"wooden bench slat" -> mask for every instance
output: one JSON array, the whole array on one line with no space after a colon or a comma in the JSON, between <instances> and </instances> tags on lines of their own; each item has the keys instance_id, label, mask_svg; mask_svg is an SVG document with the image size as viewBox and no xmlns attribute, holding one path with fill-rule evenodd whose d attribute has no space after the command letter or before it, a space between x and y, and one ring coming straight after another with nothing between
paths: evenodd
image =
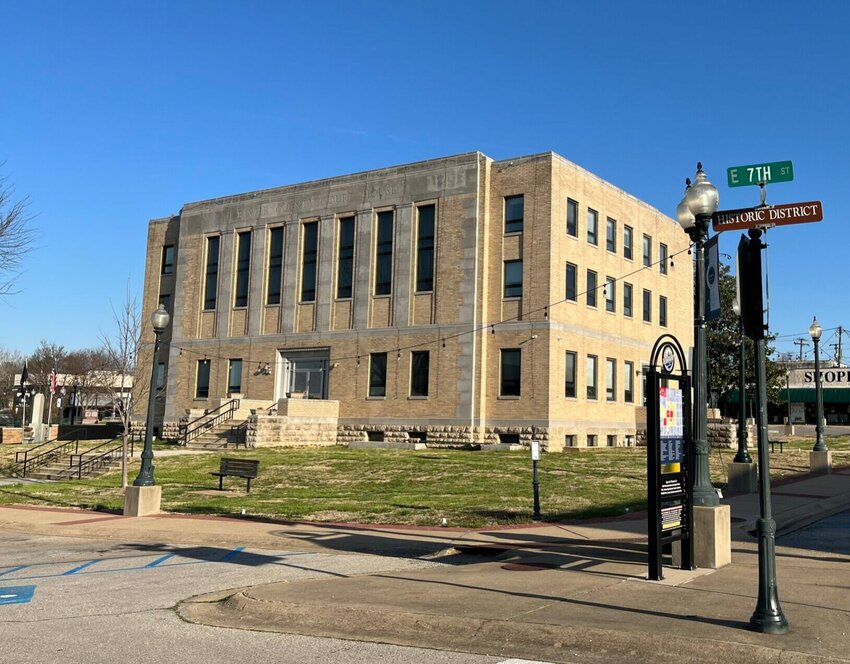
<instances>
[{"instance_id":1,"label":"wooden bench slat","mask_svg":"<svg viewBox=\"0 0 850 664\"><path fill-rule=\"evenodd\" d=\"M242 478L247 480L247 493L250 493L250 487L251 479L257 478L259 467L259 460L243 459L239 459L223 457L220 463L220 468L218 472L210 472L211 475L219 477L219 490L223 489L223 478L227 476L233 476Z\"/></svg>"}]
</instances>

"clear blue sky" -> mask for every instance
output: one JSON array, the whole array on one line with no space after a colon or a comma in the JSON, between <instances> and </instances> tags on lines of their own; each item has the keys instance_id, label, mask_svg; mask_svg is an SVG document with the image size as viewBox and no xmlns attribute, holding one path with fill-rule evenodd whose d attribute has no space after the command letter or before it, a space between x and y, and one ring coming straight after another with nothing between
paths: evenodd
<instances>
[{"instance_id":1,"label":"clear blue sky","mask_svg":"<svg viewBox=\"0 0 850 664\"><path fill-rule=\"evenodd\" d=\"M43 2L30 0L3 3L4 36L0 68L0 160L19 194L29 194L40 239L17 282L21 293L0 299L0 345L29 353L43 337L72 348L97 345L99 332L113 328L111 305L122 303L128 279L135 290L142 288L147 220L174 213L186 202L473 150L500 159L552 149L672 216L698 159L719 189L722 209L756 205L757 187L726 188L727 166L791 159L796 180L770 186L768 203L823 200L826 216L822 223L781 227L769 233L771 329L782 336L778 350L793 350L792 337L805 332L815 313L825 329L823 343L833 342L831 328L850 325L846 267L850 246L847 150L850 145L850 56L846 45L850 3L840 2L448 2ZM721 251L733 255L740 233L730 232L721 237Z\"/></svg>"}]
</instances>

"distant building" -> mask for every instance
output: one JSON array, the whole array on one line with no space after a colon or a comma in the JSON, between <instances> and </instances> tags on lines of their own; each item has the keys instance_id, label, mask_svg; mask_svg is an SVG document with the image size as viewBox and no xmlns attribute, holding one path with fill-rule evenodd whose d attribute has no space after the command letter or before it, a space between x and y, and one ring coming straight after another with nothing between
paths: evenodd
<instances>
[{"instance_id":1,"label":"distant building","mask_svg":"<svg viewBox=\"0 0 850 664\"><path fill-rule=\"evenodd\" d=\"M817 417L816 412L816 383L814 361L786 363L787 380L779 390L779 403L771 406L772 421L785 422L790 417L791 424L815 424ZM850 369L845 365L825 360L820 367L824 418L827 424L845 425L850 423Z\"/></svg>"},{"instance_id":2,"label":"distant building","mask_svg":"<svg viewBox=\"0 0 850 664\"><path fill-rule=\"evenodd\" d=\"M98 370L79 374L57 374L57 392L52 397L52 408L62 408L61 421L70 420L71 410L75 412L75 421L96 420L115 417L117 401L127 402L133 390L133 376L110 371ZM45 403L45 420L47 416L47 404L50 399L49 385L32 383L29 387L36 392L45 394L49 399ZM15 393L19 390L21 374L14 375Z\"/></svg>"},{"instance_id":3,"label":"distant building","mask_svg":"<svg viewBox=\"0 0 850 664\"><path fill-rule=\"evenodd\" d=\"M161 301L172 315L156 375L166 394L157 411L157 426L174 433L180 419L238 398L262 416L320 421L333 432L321 442L422 439L440 443L485 443L541 440L550 448L631 445L644 420L641 370L658 335L672 332L687 349L693 338L692 259L687 236L673 219L556 154L546 153L498 162L477 152L187 204L174 216L149 222L144 305L147 356L139 369L150 372L150 314Z\"/></svg>"}]
</instances>

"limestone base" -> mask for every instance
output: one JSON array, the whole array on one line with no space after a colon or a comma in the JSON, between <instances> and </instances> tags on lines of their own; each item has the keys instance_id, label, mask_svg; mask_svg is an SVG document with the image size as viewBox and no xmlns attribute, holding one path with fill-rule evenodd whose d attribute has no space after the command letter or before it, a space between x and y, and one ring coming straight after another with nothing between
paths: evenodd
<instances>
[{"instance_id":1,"label":"limestone base","mask_svg":"<svg viewBox=\"0 0 850 664\"><path fill-rule=\"evenodd\" d=\"M812 473L823 474L827 474L831 473L832 462L831 461L831 451L810 451L809 455L810 465L810 470Z\"/></svg>"},{"instance_id":2,"label":"limestone base","mask_svg":"<svg viewBox=\"0 0 850 664\"><path fill-rule=\"evenodd\" d=\"M161 509L161 486L157 485L149 486L135 486L131 485L126 487L125 492L123 515L137 517L160 513Z\"/></svg>"},{"instance_id":3,"label":"limestone base","mask_svg":"<svg viewBox=\"0 0 850 664\"><path fill-rule=\"evenodd\" d=\"M731 563L731 509L729 505L719 505L717 506L694 506L693 511L694 519L693 528L695 565L700 568L717 569Z\"/></svg>"},{"instance_id":4,"label":"limestone base","mask_svg":"<svg viewBox=\"0 0 850 664\"><path fill-rule=\"evenodd\" d=\"M728 464L728 491L739 493L754 493L757 489L757 469L755 463L732 462Z\"/></svg>"}]
</instances>

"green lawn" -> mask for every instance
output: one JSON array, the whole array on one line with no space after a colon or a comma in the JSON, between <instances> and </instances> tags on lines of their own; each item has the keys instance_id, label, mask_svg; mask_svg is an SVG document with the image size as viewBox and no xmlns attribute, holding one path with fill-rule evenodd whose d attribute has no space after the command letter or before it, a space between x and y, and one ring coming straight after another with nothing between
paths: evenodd
<instances>
[{"instance_id":1,"label":"green lawn","mask_svg":"<svg viewBox=\"0 0 850 664\"><path fill-rule=\"evenodd\" d=\"M531 464L527 453L477 452L446 450L401 451L387 450L350 450L342 447L239 450L226 455L260 459L260 473L249 496L244 493L245 481L238 478L225 478L225 492L217 492L218 479L208 474L218 468L220 453L154 457L156 481L163 487L163 510L183 513L242 514L295 520L342 521L394 524L439 525L445 517L448 526L476 527L529 522L532 511ZM539 468L542 511L546 519L555 521L619 515L646 508L645 450L619 448L543 455ZM35 485L0 487L0 503L21 503L117 510L123 505L119 472L88 480ZM771 475L777 477L806 472L811 441L801 441L771 455ZM733 459L734 450L714 451L711 456L712 480L719 485L725 484L726 464ZM828 439L840 458L850 461L850 440ZM138 469L136 458L130 470L132 480Z\"/></svg>"}]
</instances>

